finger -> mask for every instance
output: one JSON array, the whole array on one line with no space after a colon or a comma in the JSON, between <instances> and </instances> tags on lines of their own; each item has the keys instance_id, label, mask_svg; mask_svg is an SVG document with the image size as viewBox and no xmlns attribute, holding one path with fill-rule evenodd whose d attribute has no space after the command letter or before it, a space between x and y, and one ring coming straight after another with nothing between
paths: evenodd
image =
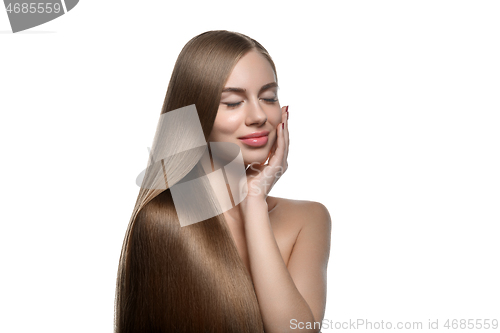
<instances>
[{"instance_id":1,"label":"finger","mask_svg":"<svg viewBox=\"0 0 500 333\"><path fill-rule=\"evenodd\" d=\"M288 116L288 106L284 106L282 109L282 121L285 125L284 124L284 129L285 147L284 157L285 161L288 155L288 120L287 122Z\"/></svg>"},{"instance_id":2,"label":"finger","mask_svg":"<svg viewBox=\"0 0 500 333\"><path fill-rule=\"evenodd\" d=\"M274 155L276 151L278 141L279 133L279 128L277 128L276 135L276 139L273 145L270 150L270 152L268 155L269 162L267 163L269 164L271 159ZM288 107L284 106L282 108L281 106L282 118L282 123L287 117L287 111L286 113L287 108ZM279 124L280 126L282 125L280 124Z\"/></svg>"},{"instance_id":3,"label":"finger","mask_svg":"<svg viewBox=\"0 0 500 333\"><path fill-rule=\"evenodd\" d=\"M289 115L288 110L289 106L286 106L286 117L284 121L285 123L284 130L285 148L284 158L283 162L286 163L287 157L288 159L289 145L289 134L288 123Z\"/></svg>"},{"instance_id":4,"label":"finger","mask_svg":"<svg viewBox=\"0 0 500 333\"><path fill-rule=\"evenodd\" d=\"M285 123L287 116L287 107L285 106L281 108L282 114L282 123L278 123L276 134L277 132L277 137L272 149L273 153L269 159L268 165L273 166L271 167L277 168L277 166L282 165L284 154L285 154L284 149L286 149L286 145L283 134L284 133L283 124ZM285 127L286 129L286 124Z\"/></svg>"},{"instance_id":5,"label":"finger","mask_svg":"<svg viewBox=\"0 0 500 333\"><path fill-rule=\"evenodd\" d=\"M282 164L285 150L285 143L283 123L279 123L277 126L277 133L276 148L275 152L269 161L269 165L273 165L271 166L276 167Z\"/></svg>"},{"instance_id":6,"label":"finger","mask_svg":"<svg viewBox=\"0 0 500 333\"><path fill-rule=\"evenodd\" d=\"M276 150L277 144L277 137L276 139L271 147L267 157L266 160L268 162L267 165L271 162L270 161L274 155ZM276 136L278 136L278 132L276 132ZM264 163L265 165L265 162Z\"/></svg>"}]
</instances>

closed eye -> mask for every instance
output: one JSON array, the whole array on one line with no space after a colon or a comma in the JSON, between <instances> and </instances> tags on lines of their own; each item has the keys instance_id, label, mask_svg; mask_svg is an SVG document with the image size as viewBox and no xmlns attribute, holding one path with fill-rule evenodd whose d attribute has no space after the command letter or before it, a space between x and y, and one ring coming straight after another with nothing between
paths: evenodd
<instances>
[{"instance_id":1,"label":"closed eye","mask_svg":"<svg viewBox=\"0 0 500 333\"><path fill-rule=\"evenodd\" d=\"M238 106L243 102L241 100L240 102L232 103L221 103L224 104L229 108L234 108ZM275 103L279 100L276 98L272 99L268 98L261 98L261 100L263 100L268 103Z\"/></svg>"},{"instance_id":2,"label":"closed eye","mask_svg":"<svg viewBox=\"0 0 500 333\"><path fill-rule=\"evenodd\" d=\"M278 100L277 98L271 99L265 98L263 98L261 99L269 103L274 103L278 101Z\"/></svg>"},{"instance_id":3,"label":"closed eye","mask_svg":"<svg viewBox=\"0 0 500 333\"><path fill-rule=\"evenodd\" d=\"M239 102L235 103L222 103L228 106L229 108L233 108L241 104L243 102Z\"/></svg>"}]
</instances>

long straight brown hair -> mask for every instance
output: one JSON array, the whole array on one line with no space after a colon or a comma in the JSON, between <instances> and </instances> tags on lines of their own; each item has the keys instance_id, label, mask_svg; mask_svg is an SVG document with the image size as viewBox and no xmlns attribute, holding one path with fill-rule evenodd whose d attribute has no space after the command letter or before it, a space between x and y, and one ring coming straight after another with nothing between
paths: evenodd
<instances>
[{"instance_id":1,"label":"long straight brown hair","mask_svg":"<svg viewBox=\"0 0 500 333\"><path fill-rule=\"evenodd\" d=\"M117 280L115 306L115 333L141 332L246 332L250 333L263 332L263 323L252 280L240 257L223 214L208 219L191 225L181 227L176 212L170 189L154 189L141 186L137 200L126 232L120 257ZM232 70L240 58L250 50L256 50L267 58L276 74L274 63L265 48L256 41L243 34L221 30L204 32L190 40L179 53L168 87L161 114L186 106L195 104L206 141L211 133L218 109L223 88ZM196 166L197 159L184 156L177 160L172 182L182 179Z\"/></svg>"}]
</instances>

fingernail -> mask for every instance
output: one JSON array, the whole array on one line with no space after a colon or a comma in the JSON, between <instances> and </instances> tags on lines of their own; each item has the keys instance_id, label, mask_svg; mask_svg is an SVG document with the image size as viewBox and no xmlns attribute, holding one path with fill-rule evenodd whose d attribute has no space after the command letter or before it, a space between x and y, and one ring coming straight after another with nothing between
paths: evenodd
<instances>
[{"instance_id":1,"label":"fingernail","mask_svg":"<svg viewBox=\"0 0 500 333\"><path fill-rule=\"evenodd\" d=\"M284 123L282 123L282 129L284 129Z\"/></svg>"},{"instance_id":2,"label":"fingernail","mask_svg":"<svg viewBox=\"0 0 500 333\"><path fill-rule=\"evenodd\" d=\"M290 106L287 106L286 109L287 117L287 121L289 117L288 108Z\"/></svg>"}]
</instances>

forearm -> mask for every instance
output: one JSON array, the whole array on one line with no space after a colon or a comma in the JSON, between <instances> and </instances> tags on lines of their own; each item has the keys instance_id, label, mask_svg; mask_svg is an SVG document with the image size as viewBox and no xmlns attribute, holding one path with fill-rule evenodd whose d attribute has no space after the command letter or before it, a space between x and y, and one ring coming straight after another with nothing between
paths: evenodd
<instances>
[{"instance_id":1,"label":"forearm","mask_svg":"<svg viewBox=\"0 0 500 333\"><path fill-rule=\"evenodd\" d=\"M241 208L245 221L245 230L252 277L262 316L266 333L283 332L316 332L320 330L305 330L291 329L290 321L294 319L298 322L314 322L314 316L309 306L296 287L283 260L270 223L267 203L264 199L247 197Z\"/></svg>"}]
</instances>

